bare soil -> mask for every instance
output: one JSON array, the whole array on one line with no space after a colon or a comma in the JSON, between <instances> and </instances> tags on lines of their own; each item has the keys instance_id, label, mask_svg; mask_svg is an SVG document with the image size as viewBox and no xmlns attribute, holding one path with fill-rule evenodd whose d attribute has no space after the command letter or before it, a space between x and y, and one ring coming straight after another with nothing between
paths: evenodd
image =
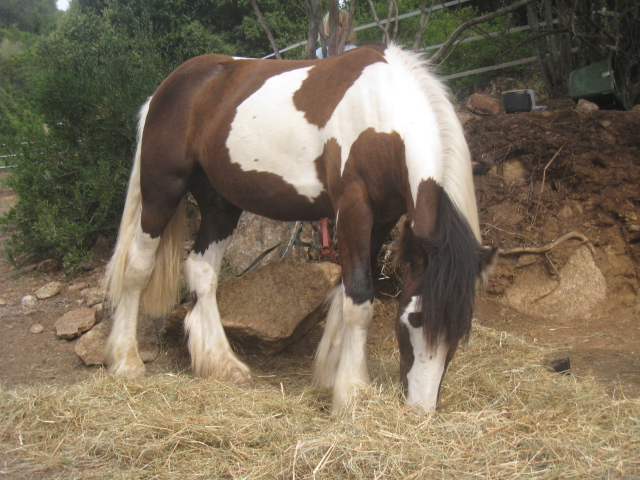
<instances>
[{"instance_id":1,"label":"bare soil","mask_svg":"<svg viewBox=\"0 0 640 480\"><path fill-rule=\"evenodd\" d=\"M533 264L544 266L545 275L554 275L578 247L578 240L567 241L546 254L537 255L525 262L518 256L502 257L487 290L477 301L476 317L477 323L520 336L551 349L549 359L570 357L572 372L578 376L595 376L609 391L635 396L640 395L640 180L640 111L579 113L570 101L550 102L548 111L484 117L468 115L465 127L474 159L479 163L476 188L485 243L504 248L543 246L571 230L587 236L595 253L595 262L607 282L607 299L582 318L567 320L572 312L559 312L553 319L533 316L508 306L504 301L505 293L519 275ZM75 341L57 340L53 327L56 319L83 303L81 292L70 293L68 287L85 281L92 287L99 286L108 255L104 252L96 255L92 269L71 277L61 271L43 273L32 267L13 268L4 258L0 259L0 385L4 388L43 383L66 385L86 379L96 372L96 367L85 367L75 354ZM243 351L243 358L261 375L285 382L278 374L278 365L284 362L299 366L300 375L307 375L320 332L318 327L288 351L274 357ZM393 323L396 305L394 299L381 295L377 303L370 343L371 350L388 352L394 345ZM188 369L188 357L182 340L172 337L163 339L160 357L147 367L150 372L173 372ZM20 299L55 279L64 285L60 294L50 299L38 301L33 308L22 307ZM12 191L0 186L0 213L6 211L15 201ZM30 333L36 323L45 327L41 333Z\"/></svg>"}]
</instances>

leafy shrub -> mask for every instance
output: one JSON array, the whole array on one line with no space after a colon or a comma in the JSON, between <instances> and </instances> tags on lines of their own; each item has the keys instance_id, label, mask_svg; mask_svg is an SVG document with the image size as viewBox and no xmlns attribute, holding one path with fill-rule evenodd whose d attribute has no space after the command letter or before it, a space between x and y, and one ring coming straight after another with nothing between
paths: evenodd
<instances>
[{"instance_id":1,"label":"leafy shrub","mask_svg":"<svg viewBox=\"0 0 640 480\"><path fill-rule=\"evenodd\" d=\"M59 28L39 45L33 59L33 66L39 73L34 77L32 85L35 102L41 110L50 133L34 130L28 144L14 145L16 167L8 180L19 200L2 222L12 235L8 250L12 258L27 253L59 257L68 265L76 264L100 233L113 239L122 209L124 192L134 151L136 115L138 108L153 91L164 76L161 62L144 30L132 37L119 32L101 16L72 13Z\"/></svg>"}]
</instances>

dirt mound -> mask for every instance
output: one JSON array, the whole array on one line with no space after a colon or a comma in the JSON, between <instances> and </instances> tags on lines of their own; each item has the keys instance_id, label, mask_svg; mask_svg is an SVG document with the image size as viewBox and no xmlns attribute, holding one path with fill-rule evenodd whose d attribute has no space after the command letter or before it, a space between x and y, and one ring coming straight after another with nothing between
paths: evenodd
<instances>
[{"instance_id":1,"label":"dirt mound","mask_svg":"<svg viewBox=\"0 0 640 480\"><path fill-rule=\"evenodd\" d=\"M523 114L500 115L468 120L466 129L472 155L489 173L477 178L476 187L485 242L506 248L518 246L528 247L547 243L570 231L578 231L587 236L595 248L597 264L606 278L610 294L635 297L638 293L637 282L640 264L640 112L601 111L590 113L581 113L575 110L571 102L557 102L550 110ZM549 262L555 265L566 263L568 251L560 249L548 254Z\"/></svg>"},{"instance_id":2,"label":"dirt mound","mask_svg":"<svg viewBox=\"0 0 640 480\"><path fill-rule=\"evenodd\" d=\"M640 283L640 111L601 111L580 114L569 100L551 103L547 111L471 118L466 123L465 128L474 160L480 164L484 173L475 178L484 242L506 249L517 247L537 247L548 243L570 232L578 232L589 238L589 250L573 239L542 255L520 255L502 259L489 286L488 297L480 302L479 315L485 324L517 333L524 333L545 343L554 342L558 348L571 354L581 364L590 363L589 373L640 384L639 354L640 332L635 323L640 312L639 295ZM589 265L592 256L594 267L568 268L580 247L584 249L583 265ZM508 300L516 293L528 299L521 301L529 308L513 310L514 302ZM606 284L605 296L587 289L599 285L600 272ZM549 294L561 292L564 304L550 302ZM574 287L562 289L569 275L574 275ZM605 357L617 364L617 372L613 372Z\"/></svg>"}]
</instances>

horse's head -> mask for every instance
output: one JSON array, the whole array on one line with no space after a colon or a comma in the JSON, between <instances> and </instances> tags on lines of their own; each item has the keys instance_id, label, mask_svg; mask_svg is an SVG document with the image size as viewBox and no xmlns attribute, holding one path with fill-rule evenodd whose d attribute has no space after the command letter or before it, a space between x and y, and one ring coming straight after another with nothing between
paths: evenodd
<instances>
[{"instance_id":1,"label":"horse's head","mask_svg":"<svg viewBox=\"0 0 640 480\"><path fill-rule=\"evenodd\" d=\"M407 404L419 411L429 412L435 410L438 400L440 386L447 367L456 352L459 342L467 336L471 327L473 304L477 283L485 281L497 255L497 250L480 246L463 231L461 235L451 235L455 228L444 238L436 233L431 239L419 239L407 221L402 232L400 261L405 264L406 271L396 324L396 332L400 353L400 372Z\"/></svg>"}]
</instances>

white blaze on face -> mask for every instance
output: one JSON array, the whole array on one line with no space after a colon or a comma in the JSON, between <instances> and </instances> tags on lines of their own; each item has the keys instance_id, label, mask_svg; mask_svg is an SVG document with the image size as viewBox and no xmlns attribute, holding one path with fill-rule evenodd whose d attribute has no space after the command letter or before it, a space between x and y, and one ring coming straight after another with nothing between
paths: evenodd
<instances>
[{"instance_id":1,"label":"white blaze on face","mask_svg":"<svg viewBox=\"0 0 640 480\"><path fill-rule=\"evenodd\" d=\"M321 194L323 187L316 173L315 160L322 155L325 143L333 137L341 148L341 172L344 170L352 145L364 131L371 128L378 133L398 132L406 144L406 159L409 169L417 174L410 176L411 188L415 198L420 181L429 178L442 179L441 162L434 161L441 153L441 144L439 126L432 108L417 84L403 66L391 63L378 62L365 67L361 74L345 93L324 128L308 123L303 112L296 109L293 98L313 67L306 67L281 73L268 79L263 86L238 106L226 144L232 162L239 164L242 170L274 173L293 186L298 193L312 200Z\"/></svg>"},{"instance_id":2,"label":"white blaze on face","mask_svg":"<svg viewBox=\"0 0 640 480\"><path fill-rule=\"evenodd\" d=\"M422 327L413 327L409 321L409 313L420 312L418 297L413 296L400 318L400 322L408 329L411 346L414 357L413 365L407 374L407 381L408 385L406 399L408 405L430 412L435 410L437 403L439 388L445 369L446 358L449 348L443 341L439 341L435 348L428 346L424 336Z\"/></svg>"}]
</instances>

